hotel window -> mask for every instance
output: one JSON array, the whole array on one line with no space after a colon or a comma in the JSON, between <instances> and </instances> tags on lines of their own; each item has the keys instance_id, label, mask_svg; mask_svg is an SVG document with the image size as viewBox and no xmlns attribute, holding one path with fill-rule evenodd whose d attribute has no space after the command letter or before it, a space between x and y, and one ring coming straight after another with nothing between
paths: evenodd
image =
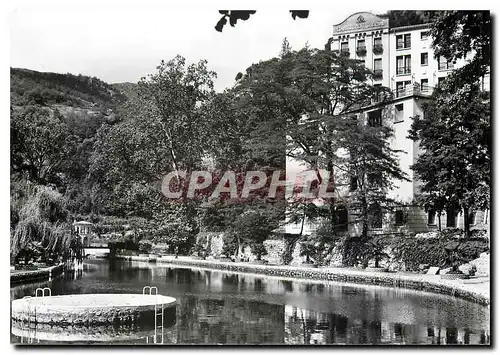
<instances>
[{"instance_id":1,"label":"hotel window","mask_svg":"<svg viewBox=\"0 0 500 355\"><path fill-rule=\"evenodd\" d=\"M396 57L397 71L397 75L406 75L411 73L411 55L406 55L402 56L398 56Z\"/></svg>"},{"instance_id":2,"label":"hotel window","mask_svg":"<svg viewBox=\"0 0 500 355\"><path fill-rule=\"evenodd\" d=\"M405 214L403 210L396 210L395 213L395 225L398 226L404 225L406 222L406 218Z\"/></svg>"},{"instance_id":3,"label":"hotel window","mask_svg":"<svg viewBox=\"0 0 500 355\"><path fill-rule=\"evenodd\" d=\"M420 82L421 87L421 91L423 92L427 92L429 89L428 83L428 79L421 79L421 84Z\"/></svg>"},{"instance_id":4,"label":"hotel window","mask_svg":"<svg viewBox=\"0 0 500 355\"><path fill-rule=\"evenodd\" d=\"M334 224L337 231L347 231L348 229L348 211L346 207L344 206L340 206L335 208L334 213Z\"/></svg>"},{"instance_id":5,"label":"hotel window","mask_svg":"<svg viewBox=\"0 0 500 355\"><path fill-rule=\"evenodd\" d=\"M358 181L357 176L352 176L350 180L350 191L356 191L358 187Z\"/></svg>"},{"instance_id":6,"label":"hotel window","mask_svg":"<svg viewBox=\"0 0 500 355\"><path fill-rule=\"evenodd\" d=\"M374 54L378 55L383 53L382 37L375 37L373 41L373 50Z\"/></svg>"},{"instance_id":7,"label":"hotel window","mask_svg":"<svg viewBox=\"0 0 500 355\"><path fill-rule=\"evenodd\" d=\"M422 40L427 40L429 35L429 32L428 31L424 31L420 33L421 39Z\"/></svg>"},{"instance_id":8,"label":"hotel window","mask_svg":"<svg viewBox=\"0 0 500 355\"><path fill-rule=\"evenodd\" d=\"M469 225L475 225L476 223L476 211L473 211L469 213L468 219Z\"/></svg>"},{"instance_id":9,"label":"hotel window","mask_svg":"<svg viewBox=\"0 0 500 355\"><path fill-rule=\"evenodd\" d=\"M366 55L367 51L366 50L365 40L364 39L362 40L358 40L357 43L356 52L357 56L361 56L361 57Z\"/></svg>"},{"instance_id":10,"label":"hotel window","mask_svg":"<svg viewBox=\"0 0 500 355\"><path fill-rule=\"evenodd\" d=\"M344 54L348 55L349 53L348 42L342 42L341 45L341 53Z\"/></svg>"},{"instance_id":11,"label":"hotel window","mask_svg":"<svg viewBox=\"0 0 500 355\"><path fill-rule=\"evenodd\" d=\"M438 69L441 70L446 70L453 69L454 67L453 63L448 61L447 59L441 56L439 58L438 65Z\"/></svg>"},{"instance_id":12,"label":"hotel window","mask_svg":"<svg viewBox=\"0 0 500 355\"><path fill-rule=\"evenodd\" d=\"M380 79L383 77L382 60L381 58L377 58L379 59L374 59L374 78L376 79Z\"/></svg>"},{"instance_id":13,"label":"hotel window","mask_svg":"<svg viewBox=\"0 0 500 355\"><path fill-rule=\"evenodd\" d=\"M428 64L428 53L421 53L421 66L427 66Z\"/></svg>"},{"instance_id":14,"label":"hotel window","mask_svg":"<svg viewBox=\"0 0 500 355\"><path fill-rule=\"evenodd\" d=\"M369 211L371 222L371 227L374 228L382 228L382 224L383 213L380 204L376 203L374 203L369 207Z\"/></svg>"},{"instance_id":15,"label":"hotel window","mask_svg":"<svg viewBox=\"0 0 500 355\"><path fill-rule=\"evenodd\" d=\"M405 96L407 92L407 88L411 85L411 81L398 81L400 82L396 82L396 97L398 97Z\"/></svg>"},{"instance_id":16,"label":"hotel window","mask_svg":"<svg viewBox=\"0 0 500 355\"><path fill-rule=\"evenodd\" d=\"M406 34L404 35L397 35L396 38L396 49L407 49L411 48L411 34Z\"/></svg>"},{"instance_id":17,"label":"hotel window","mask_svg":"<svg viewBox=\"0 0 500 355\"><path fill-rule=\"evenodd\" d=\"M457 224L457 216L456 211L452 208L450 208L446 210L447 216L446 223L447 221L447 227L449 227L456 228Z\"/></svg>"},{"instance_id":18,"label":"hotel window","mask_svg":"<svg viewBox=\"0 0 500 355\"><path fill-rule=\"evenodd\" d=\"M436 212L432 210L428 211L428 219L427 224L430 225L436 225Z\"/></svg>"},{"instance_id":19,"label":"hotel window","mask_svg":"<svg viewBox=\"0 0 500 355\"><path fill-rule=\"evenodd\" d=\"M382 126L382 122L381 109L369 112L368 113L368 125L371 127L378 127Z\"/></svg>"},{"instance_id":20,"label":"hotel window","mask_svg":"<svg viewBox=\"0 0 500 355\"><path fill-rule=\"evenodd\" d=\"M396 105L395 106L395 122L402 122L404 119L404 108L403 104L398 104Z\"/></svg>"}]
</instances>

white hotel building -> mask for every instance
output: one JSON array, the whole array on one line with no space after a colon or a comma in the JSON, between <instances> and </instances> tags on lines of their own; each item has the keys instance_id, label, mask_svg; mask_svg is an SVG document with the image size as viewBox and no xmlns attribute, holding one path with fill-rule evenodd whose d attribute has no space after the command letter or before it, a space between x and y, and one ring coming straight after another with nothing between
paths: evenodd
<instances>
[{"instance_id":1,"label":"white hotel building","mask_svg":"<svg viewBox=\"0 0 500 355\"><path fill-rule=\"evenodd\" d=\"M405 207L389 215L384 215L379 226L373 228L372 233L401 233L405 231L424 232L438 229L438 219L434 212L427 213L422 209L413 205L419 185L410 166L415 163L419 153L419 145L406 137L413 121L411 117L423 114L422 105L429 97L433 89L454 68L462 66L463 62L449 63L444 59L434 59L434 52L431 46L433 40L428 36L429 24L424 24L394 28L390 28L388 18L382 18L368 12L360 12L350 16L342 22L333 26L333 36L328 40L327 48L338 51L351 58L364 61L365 66L374 71L373 85L380 85L390 88L394 94L394 99L382 108L376 105L357 111L358 119L372 120L391 125L394 130L394 136L391 142L393 148L404 151L400 156L400 166L411 181L398 181L394 190L388 193ZM489 229L489 211L475 211L471 217L471 229ZM463 227L463 222L460 212L441 214L441 227ZM308 224L304 229L304 234L312 233L316 227ZM288 233L296 233L299 226L290 226L286 228ZM489 78L485 78L483 85L489 91ZM355 226L349 225L349 231L354 232Z\"/></svg>"}]
</instances>

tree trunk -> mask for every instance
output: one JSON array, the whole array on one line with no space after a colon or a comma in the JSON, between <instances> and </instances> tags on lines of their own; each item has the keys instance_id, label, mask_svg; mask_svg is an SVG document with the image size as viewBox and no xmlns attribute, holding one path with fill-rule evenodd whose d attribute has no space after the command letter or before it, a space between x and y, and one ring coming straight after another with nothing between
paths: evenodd
<instances>
[{"instance_id":1,"label":"tree trunk","mask_svg":"<svg viewBox=\"0 0 500 355\"><path fill-rule=\"evenodd\" d=\"M305 206L304 208L304 212L302 218L301 225L300 234L299 232L299 237L301 237L303 233L303 230L306 216L305 213Z\"/></svg>"},{"instance_id":2,"label":"tree trunk","mask_svg":"<svg viewBox=\"0 0 500 355\"><path fill-rule=\"evenodd\" d=\"M333 233L335 233L335 225L336 221L335 219L336 215L335 206L335 202L333 198L331 198L330 200L329 198L330 208L329 206L330 212L330 219ZM331 156L328 159L327 170L329 175L328 178L328 183L332 183L333 186L334 184L334 169ZM321 179L319 183L322 183ZM318 174L319 176L319 171Z\"/></svg>"},{"instance_id":3,"label":"tree trunk","mask_svg":"<svg viewBox=\"0 0 500 355\"><path fill-rule=\"evenodd\" d=\"M438 220L438 230L440 231L442 230L441 219L441 212L437 212Z\"/></svg>"},{"instance_id":4,"label":"tree trunk","mask_svg":"<svg viewBox=\"0 0 500 355\"><path fill-rule=\"evenodd\" d=\"M464 217L464 232L466 237L469 237L470 235L470 226L469 213L469 209L468 207L464 207L463 209Z\"/></svg>"},{"instance_id":5,"label":"tree trunk","mask_svg":"<svg viewBox=\"0 0 500 355\"><path fill-rule=\"evenodd\" d=\"M241 238L237 237L237 243L238 247L237 248L236 255L235 259L238 259L242 253L242 248L241 244L240 239Z\"/></svg>"},{"instance_id":6,"label":"tree trunk","mask_svg":"<svg viewBox=\"0 0 500 355\"><path fill-rule=\"evenodd\" d=\"M365 240L368 234L369 224L369 218L368 207L367 202L365 197L361 197L361 205L362 225L362 231L361 236L363 240Z\"/></svg>"}]
</instances>

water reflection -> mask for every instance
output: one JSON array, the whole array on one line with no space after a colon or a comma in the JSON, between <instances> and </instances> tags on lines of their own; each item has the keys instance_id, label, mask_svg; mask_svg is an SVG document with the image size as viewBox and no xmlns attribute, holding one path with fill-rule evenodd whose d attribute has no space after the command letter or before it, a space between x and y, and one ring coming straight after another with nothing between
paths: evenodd
<instances>
[{"instance_id":1,"label":"water reflection","mask_svg":"<svg viewBox=\"0 0 500 355\"><path fill-rule=\"evenodd\" d=\"M11 287L11 299L19 298L33 293L37 287L51 287L53 294L86 293L140 293L144 285L156 285L161 293L178 299L175 324L165 329L164 343L215 344L489 344L489 308L453 298L403 290L394 290L377 287L358 287L333 283L306 282L198 269L180 269L139 262L109 262L93 261L94 267L77 274L67 274L50 282ZM150 330L136 329L131 331L127 330L128 338L117 336L100 341L141 344L154 341ZM49 342L60 339L56 335ZM19 341L19 337L13 336L13 341ZM91 343L99 340L93 339L87 341Z\"/></svg>"}]
</instances>

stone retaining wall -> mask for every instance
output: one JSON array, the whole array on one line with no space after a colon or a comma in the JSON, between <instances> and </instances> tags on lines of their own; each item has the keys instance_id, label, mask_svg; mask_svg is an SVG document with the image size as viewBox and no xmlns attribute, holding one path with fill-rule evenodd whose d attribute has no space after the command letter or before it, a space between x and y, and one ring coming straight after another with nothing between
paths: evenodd
<instances>
[{"instance_id":1,"label":"stone retaining wall","mask_svg":"<svg viewBox=\"0 0 500 355\"><path fill-rule=\"evenodd\" d=\"M424 280L418 275L407 275L387 273L371 273L364 271L345 270L339 269L335 270L318 268L285 266L263 265L255 265L243 263L237 263L217 261L184 259L162 258L157 262L178 265L199 267L245 273L251 273L282 277L320 280L391 287L398 288L403 288L453 296L470 301L485 305L490 305L490 299L485 295L461 288L457 285L452 285L435 281ZM120 257L129 260L138 260L133 257Z\"/></svg>"},{"instance_id":2,"label":"stone retaining wall","mask_svg":"<svg viewBox=\"0 0 500 355\"><path fill-rule=\"evenodd\" d=\"M59 265L46 268L38 270L27 270L23 272L11 273L10 278L11 285L12 284L35 281L42 280L49 280L49 279L59 275L64 271L64 264L59 264Z\"/></svg>"}]
</instances>

